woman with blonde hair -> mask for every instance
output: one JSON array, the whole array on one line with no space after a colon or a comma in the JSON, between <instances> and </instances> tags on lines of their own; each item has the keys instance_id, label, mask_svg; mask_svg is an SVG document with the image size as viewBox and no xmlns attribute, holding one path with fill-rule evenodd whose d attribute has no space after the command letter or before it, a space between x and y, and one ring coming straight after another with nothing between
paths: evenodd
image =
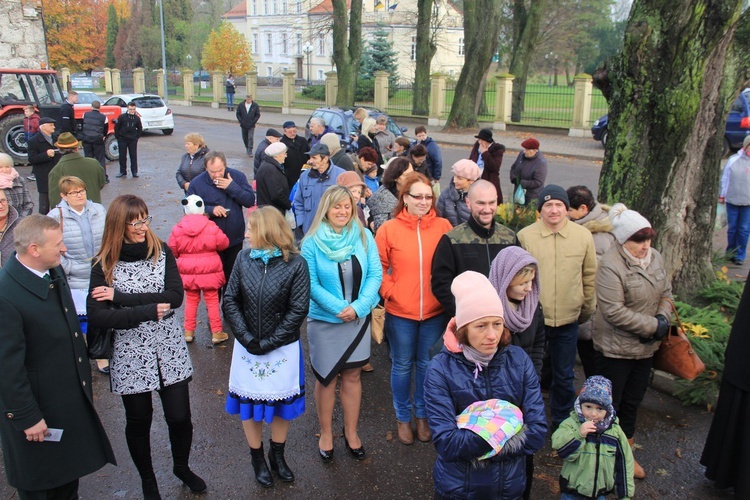
<instances>
[{"instance_id":1,"label":"woman with blonde hair","mask_svg":"<svg viewBox=\"0 0 750 500\"><path fill-rule=\"evenodd\" d=\"M300 328L308 312L310 293L310 280L305 260L298 255L292 231L279 211L272 206L265 206L249 214L246 233L249 248L241 251L232 272L224 298L224 315L235 336L226 409L229 414L239 414L251 453L251 459L256 480L264 487L273 486L273 480L264 456L262 440L262 422L270 423L271 435L268 456L271 470L284 482L294 481L294 475L285 460L284 451L290 422L305 412L304 362L300 340ZM257 366L272 366L276 368L260 377Z\"/></svg>"},{"instance_id":2,"label":"woman with blonde hair","mask_svg":"<svg viewBox=\"0 0 750 500\"><path fill-rule=\"evenodd\" d=\"M376 120L371 117L366 117L362 123L361 132L357 140L358 149L360 150L367 147L373 148L377 154L377 165L381 167L384 163L383 158L380 152L380 148L379 143L376 137L378 130L376 126Z\"/></svg>"},{"instance_id":3,"label":"woman with blonde hair","mask_svg":"<svg viewBox=\"0 0 750 500\"><path fill-rule=\"evenodd\" d=\"M357 433L362 391L360 376L362 367L370 361L370 330L371 312L379 300L378 290L382 279L382 271L378 258L378 250L371 234L363 228L357 216L354 199L350 191L342 186L332 186L324 193L311 227L302 243L302 254L309 267L311 290L311 297L307 328L312 368L316 378L315 397L320 425L319 454L322 461L329 464L333 459L333 434L332 425L337 375L341 375L341 400L344 416L344 433L345 445L352 456L358 460L365 459L365 450Z\"/></svg>"},{"instance_id":4,"label":"woman with blonde hair","mask_svg":"<svg viewBox=\"0 0 750 500\"><path fill-rule=\"evenodd\" d=\"M150 228L152 217L145 202L135 195L120 195L112 201L107 212L101 246L91 271L90 292L87 302L90 328L115 328L110 362L111 390L122 398L126 416L126 439L131 456L141 477L144 499L161 499L152 464L150 432L152 419L152 391L159 393L168 429L173 459L173 473L194 492L206 491L206 483L190 469L188 465L193 433L188 386L194 372L181 326L172 310L181 306L183 299L183 285L174 256L169 248Z\"/></svg>"},{"instance_id":5,"label":"woman with blonde hair","mask_svg":"<svg viewBox=\"0 0 750 500\"><path fill-rule=\"evenodd\" d=\"M189 183L206 169L204 162L204 157L209 151L204 139L199 133L189 133L184 137L186 153L182 156L180 164L176 173L176 179L179 187L187 194Z\"/></svg>"}]
</instances>

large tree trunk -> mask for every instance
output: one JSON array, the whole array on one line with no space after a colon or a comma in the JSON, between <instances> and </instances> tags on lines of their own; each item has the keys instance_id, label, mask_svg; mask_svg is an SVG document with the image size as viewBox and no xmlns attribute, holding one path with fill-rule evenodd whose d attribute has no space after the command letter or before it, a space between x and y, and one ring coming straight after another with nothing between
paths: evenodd
<instances>
[{"instance_id":1,"label":"large tree trunk","mask_svg":"<svg viewBox=\"0 0 750 500\"><path fill-rule=\"evenodd\" d=\"M475 104L482 79L490 64L497 47L502 2L495 0L464 0L464 12L465 60L456 86L454 99L447 122L446 128L461 128L478 127Z\"/></svg>"},{"instance_id":2,"label":"large tree trunk","mask_svg":"<svg viewBox=\"0 0 750 500\"><path fill-rule=\"evenodd\" d=\"M524 100L529 67L533 57L538 36L543 9L545 5L545 0L514 0L513 11L513 41L509 73L515 76L513 88L511 115L511 121L517 122L521 120L521 114L524 108ZM525 1L529 1L528 9Z\"/></svg>"},{"instance_id":3,"label":"large tree trunk","mask_svg":"<svg viewBox=\"0 0 750 500\"><path fill-rule=\"evenodd\" d=\"M669 277L681 298L689 297L714 278L711 263L713 225L720 172L721 143L727 106L737 94L736 60L727 57L741 10L741 3L733 0L634 0L626 31L622 53L614 60L606 76L597 75L597 83L610 98L608 143L600 179L599 198L607 203L622 202L641 213L651 222L657 233L654 245L663 255Z\"/></svg>"},{"instance_id":4,"label":"large tree trunk","mask_svg":"<svg viewBox=\"0 0 750 500\"><path fill-rule=\"evenodd\" d=\"M432 18L433 0L418 0L418 14L416 34L416 61L413 91L412 114L417 115L429 115L430 69L431 61L437 51L437 47L431 35L431 24Z\"/></svg>"},{"instance_id":5,"label":"large tree trunk","mask_svg":"<svg viewBox=\"0 0 750 500\"><path fill-rule=\"evenodd\" d=\"M333 58L337 69L338 89L336 102L337 106L353 106L355 98L357 78L362 47L361 34L362 36L361 24L362 2L352 2L350 12L348 9L345 0L332 0L333 12ZM349 17L347 22L347 12Z\"/></svg>"}]
</instances>

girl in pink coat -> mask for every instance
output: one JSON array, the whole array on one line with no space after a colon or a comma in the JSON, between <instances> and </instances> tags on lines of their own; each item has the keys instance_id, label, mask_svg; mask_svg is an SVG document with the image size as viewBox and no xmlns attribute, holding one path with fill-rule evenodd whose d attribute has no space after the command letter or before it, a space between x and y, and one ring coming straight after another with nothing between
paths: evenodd
<instances>
[{"instance_id":1,"label":"girl in pink coat","mask_svg":"<svg viewBox=\"0 0 750 500\"><path fill-rule=\"evenodd\" d=\"M218 226L205 215L203 199L196 195L191 195L182 201L185 214L181 221L172 229L168 244L177 260L178 269L181 275L185 292L184 331L185 340L189 343L193 341L196 325L197 311L202 292L206 303L213 345L228 340L228 334L223 331L219 302L219 290L226 283L221 260L217 252L224 250L229 246L229 239Z\"/></svg>"}]
</instances>

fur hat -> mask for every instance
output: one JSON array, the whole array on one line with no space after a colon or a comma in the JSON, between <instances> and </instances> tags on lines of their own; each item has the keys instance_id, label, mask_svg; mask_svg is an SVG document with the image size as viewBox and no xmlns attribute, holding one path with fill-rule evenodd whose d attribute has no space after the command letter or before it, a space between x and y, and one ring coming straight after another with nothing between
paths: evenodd
<instances>
[{"instance_id":1,"label":"fur hat","mask_svg":"<svg viewBox=\"0 0 750 500\"><path fill-rule=\"evenodd\" d=\"M648 220L636 211L628 209L623 203L618 203L611 207L609 214L613 229L612 232L619 243L622 244L637 232L643 229L652 227Z\"/></svg>"},{"instance_id":2,"label":"fur hat","mask_svg":"<svg viewBox=\"0 0 750 500\"><path fill-rule=\"evenodd\" d=\"M474 271L465 271L457 276L452 282L451 291L455 297L456 307L456 328L458 329L478 319L490 316L504 317L503 305L497 293L487 277Z\"/></svg>"},{"instance_id":3,"label":"fur hat","mask_svg":"<svg viewBox=\"0 0 750 500\"><path fill-rule=\"evenodd\" d=\"M553 200L557 200L561 201L565 204L566 210L570 208L570 204L566 190L557 185L551 184L544 187L540 193L537 203L537 209L540 210L547 201Z\"/></svg>"},{"instance_id":4,"label":"fur hat","mask_svg":"<svg viewBox=\"0 0 750 500\"><path fill-rule=\"evenodd\" d=\"M201 215L205 213L205 205L203 200L200 196L196 195L190 195L185 198L181 200L183 206L183 210L186 215L195 215L193 214Z\"/></svg>"},{"instance_id":5,"label":"fur hat","mask_svg":"<svg viewBox=\"0 0 750 500\"><path fill-rule=\"evenodd\" d=\"M60 134L55 145L59 148L68 149L79 148L79 142L74 135L68 132Z\"/></svg>"},{"instance_id":6,"label":"fur hat","mask_svg":"<svg viewBox=\"0 0 750 500\"><path fill-rule=\"evenodd\" d=\"M532 137L527 139L521 143L521 147L525 149L529 149L538 150L540 146L540 144L538 140Z\"/></svg>"},{"instance_id":7,"label":"fur hat","mask_svg":"<svg viewBox=\"0 0 750 500\"><path fill-rule=\"evenodd\" d=\"M481 171L476 163L468 159L462 159L453 164L452 169L453 175L461 177L473 181L477 180L481 175Z\"/></svg>"},{"instance_id":8,"label":"fur hat","mask_svg":"<svg viewBox=\"0 0 750 500\"><path fill-rule=\"evenodd\" d=\"M501 454L505 455L521 451L525 442L524 421L523 413L517 406L507 401L499 399L491 399L486 401L478 401L468 406L457 418L457 428L462 429L468 429L481 437L493 448L476 460L483 460Z\"/></svg>"},{"instance_id":9,"label":"fur hat","mask_svg":"<svg viewBox=\"0 0 750 500\"><path fill-rule=\"evenodd\" d=\"M284 143L280 142L276 142L269 145L264 151L267 156L274 157L286 151L288 147Z\"/></svg>"}]
</instances>

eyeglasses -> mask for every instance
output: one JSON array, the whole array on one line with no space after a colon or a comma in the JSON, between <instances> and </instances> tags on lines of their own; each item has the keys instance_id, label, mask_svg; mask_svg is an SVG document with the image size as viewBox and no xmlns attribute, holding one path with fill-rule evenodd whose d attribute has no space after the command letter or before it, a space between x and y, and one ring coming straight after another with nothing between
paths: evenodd
<instances>
[{"instance_id":1,"label":"eyeglasses","mask_svg":"<svg viewBox=\"0 0 750 500\"><path fill-rule=\"evenodd\" d=\"M85 195L86 193L86 189L79 189L81 190L74 191L70 191L65 195L68 196L76 196Z\"/></svg>"},{"instance_id":2,"label":"eyeglasses","mask_svg":"<svg viewBox=\"0 0 750 500\"><path fill-rule=\"evenodd\" d=\"M8 200L6 199L0 199L0 206L4 205L8 205Z\"/></svg>"},{"instance_id":3,"label":"eyeglasses","mask_svg":"<svg viewBox=\"0 0 750 500\"><path fill-rule=\"evenodd\" d=\"M421 201L425 200L428 201L432 201L434 197L433 195L415 195L411 193L408 193L409 196L416 200Z\"/></svg>"},{"instance_id":4,"label":"eyeglasses","mask_svg":"<svg viewBox=\"0 0 750 500\"><path fill-rule=\"evenodd\" d=\"M129 223L126 223L135 229L141 229L144 225L149 226L153 218L152 216L149 216L142 220Z\"/></svg>"}]
</instances>

